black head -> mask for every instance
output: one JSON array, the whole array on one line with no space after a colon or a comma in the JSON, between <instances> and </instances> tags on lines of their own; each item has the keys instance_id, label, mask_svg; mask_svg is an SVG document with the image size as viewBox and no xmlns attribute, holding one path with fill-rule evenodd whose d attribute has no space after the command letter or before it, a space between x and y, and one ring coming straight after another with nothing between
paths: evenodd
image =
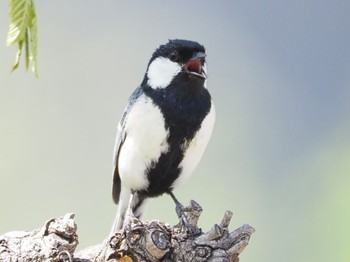
<instances>
[{"instance_id":1,"label":"black head","mask_svg":"<svg viewBox=\"0 0 350 262\"><path fill-rule=\"evenodd\" d=\"M204 83L206 76L205 48L197 42L177 39L175 40L171 40L166 44L160 46L153 54L148 66L144 81L147 81L147 84L154 89L159 88L166 88L175 78L180 76L189 81L201 81Z\"/></svg>"}]
</instances>

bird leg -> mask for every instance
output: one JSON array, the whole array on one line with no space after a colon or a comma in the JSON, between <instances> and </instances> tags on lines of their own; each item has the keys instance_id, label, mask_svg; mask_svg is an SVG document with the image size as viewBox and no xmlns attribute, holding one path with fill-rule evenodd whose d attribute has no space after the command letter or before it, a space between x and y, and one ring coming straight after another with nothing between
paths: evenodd
<instances>
[{"instance_id":1,"label":"bird leg","mask_svg":"<svg viewBox=\"0 0 350 262\"><path fill-rule=\"evenodd\" d=\"M134 193L131 193L131 198L130 196L129 204L124 217L123 226L122 228L126 228L127 225L131 224L131 220L135 217L132 206L132 202L134 197Z\"/></svg>"},{"instance_id":2,"label":"bird leg","mask_svg":"<svg viewBox=\"0 0 350 262\"><path fill-rule=\"evenodd\" d=\"M194 228L190 222L189 222L185 212L188 212L188 210L182 205L171 191L168 192L168 193L172 198L174 201L176 206L175 210L179 219L180 219L182 226L186 228L189 232L189 234L193 237L199 233L201 232L198 228Z\"/></svg>"}]
</instances>

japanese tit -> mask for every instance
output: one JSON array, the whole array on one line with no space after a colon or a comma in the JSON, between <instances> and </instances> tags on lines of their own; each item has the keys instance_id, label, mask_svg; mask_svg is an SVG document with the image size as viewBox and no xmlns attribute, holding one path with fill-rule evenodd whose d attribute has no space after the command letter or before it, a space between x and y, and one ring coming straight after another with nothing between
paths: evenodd
<instances>
[{"instance_id":1,"label":"japanese tit","mask_svg":"<svg viewBox=\"0 0 350 262\"><path fill-rule=\"evenodd\" d=\"M137 219L143 216L148 199L167 193L171 195L178 206L179 204L172 192L187 180L191 175L200 161L211 135L215 120L215 110L214 105L206 85L207 72L205 48L198 42L177 39L160 46L153 54L148 64L142 83L132 94L119 123L114 153L114 168L112 192L114 203L119 204L112 231L114 233L123 227L126 212L129 207Z\"/></svg>"}]
</instances>

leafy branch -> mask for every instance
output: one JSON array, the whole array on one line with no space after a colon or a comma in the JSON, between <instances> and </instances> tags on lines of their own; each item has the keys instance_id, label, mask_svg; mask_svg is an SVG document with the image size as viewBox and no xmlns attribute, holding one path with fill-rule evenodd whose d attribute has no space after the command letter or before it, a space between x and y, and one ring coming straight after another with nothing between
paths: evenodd
<instances>
[{"instance_id":1,"label":"leafy branch","mask_svg":"<svg viewBox=\"0 0 350 262\"><path fill-rule=\"evenodd\" d=\"M14 65L12 67L12 72L18 68L23 48L25 49L25 59L26 67L27 71L31 64L31 68L35 76L38 77L37 63L37 59L38 35L37 20L35 8L34 0L10 0L10 11L9 15L10 19L10 26L8 35L7 40L7 45L12 46L18 43L18 47Z\"/></svg>"}]
</instances>

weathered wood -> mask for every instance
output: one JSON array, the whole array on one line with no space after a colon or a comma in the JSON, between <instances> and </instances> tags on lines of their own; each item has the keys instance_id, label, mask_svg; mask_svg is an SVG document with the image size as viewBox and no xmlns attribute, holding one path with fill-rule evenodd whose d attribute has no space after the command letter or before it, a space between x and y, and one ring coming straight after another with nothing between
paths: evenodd
<instances>
[{"instance_id":1,"label":"weathered wood","mask_svg":"<svg viewBox=\"0 0 350 262\"><path fill-rule=\"evenodd\" d=\"M64 259L72 260L74 251L78 244L76 231L77 227L74 221L74 214L67 214L64 216L59 218L48 220L42 228L29 232L18 231L10 232L1 236L0 237L0 261L10 262L41 261L64 261Z\"/></svg>"},{"instance_id":2,"label":"weathered wood","mask_svg":"<svg viewBox=\"0 0 350 262\"><path fill-rule=\"evenodd\" d=\"M250 225L244 225L230 233L228 229L232 215L230 211L226 212L220 224L216 224L207 233L202 233L197 225L202 209L198 203L191 201L190 205L185 208L187 225L182 222L173 227L159 221L141 221L133 217L129 217L129 223L124 229L109 237L101 244L87 248L79 252L74 253L78 244L77 227L74 221L74 214L68 214L62 217L48 220L42 228L29 232L10 232L0 236L0 261L11 262L17 261L21 262L34 261L60 261L81 262L120 261L125 262L142 261L157 262L184 261L238 262L241 253L247 245L254 230Z\"/></svg>"}]
</instances>

